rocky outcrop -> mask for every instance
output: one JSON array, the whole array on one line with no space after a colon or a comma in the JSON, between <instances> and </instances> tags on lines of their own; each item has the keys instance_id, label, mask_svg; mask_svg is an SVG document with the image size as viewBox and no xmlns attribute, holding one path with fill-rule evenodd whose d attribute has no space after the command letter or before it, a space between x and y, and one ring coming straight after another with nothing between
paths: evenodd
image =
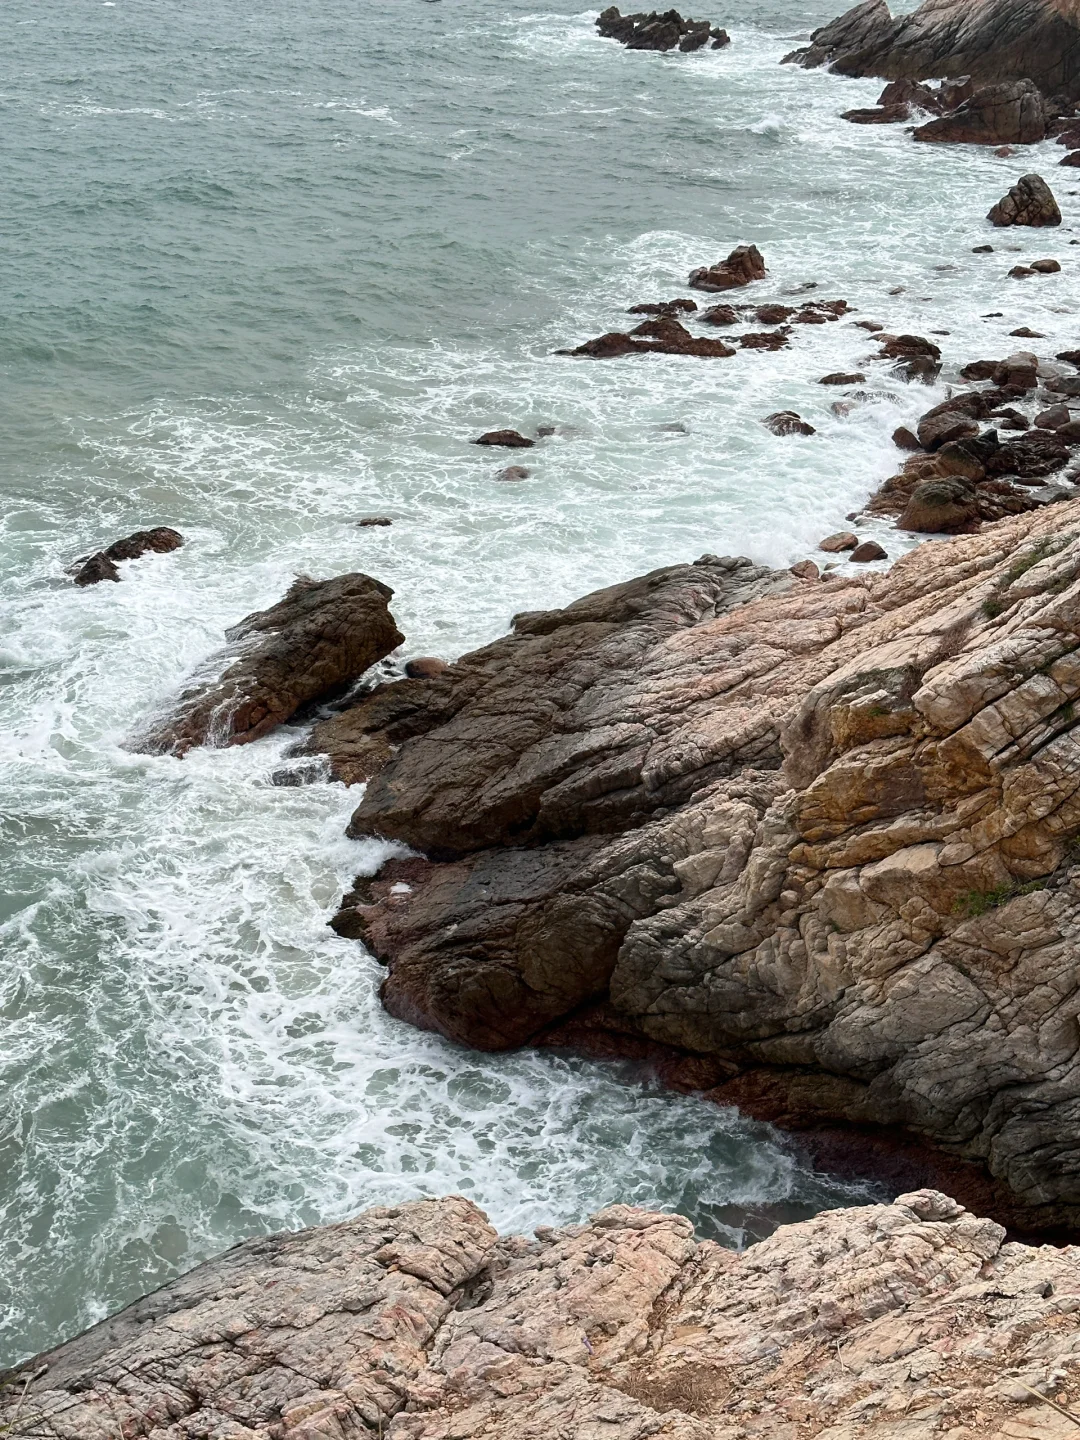
<instances>
[{"instance_id":1,"label":"rocky outcrop","mask_svg":"<svg viewBox=\"0 0 1080 1440\"><path fill-rule=\"evenodd\" d=\"M17 1440L112 1440L121 1435L163 1440L536 1440L540 1437L688 1440L917 1440L932 1434L1024 1440L1064 1440L1075 1433L1080 1364L1080 1252L1008 1243L1000 1225L969 1213L941 1192L923 1189L886 1203L831 1212L783 1229L741 1254L695 1238L687 1219L616 1204L582 1224L500 1239L473 1203L458 1197L373 1209L344 1224L247 1242L5 1377L0 1399L0 1429Z\"/></svg>"},{"instance_id":2,"label":"rocky outcrop","mask_svg":"<svg viewBox=\"0 0 1080 1440\"><path fill-rule=\"evenodd\" d=\"M1046 138L1048 114L1042 95L1030 80L1010 80L980 88L956 109L915 129L914 137L917 141L943 143L966 143L997 146L1036 143Z\"/></svg>"},{"instance_id":3,"label":"rocky outcrop","mask_svg":"<svg viewBox=\"0 0 1080 1440\"><path fill-rule=\"evenodd\" d=\"M133 743L136 749L181 756L197 745L227 746L254 741L289 719L303 705L343 690L404 641L387 606L393 590L364 574L354 573L323 581L298 577L282 601L268 610L252 614L226 632L230 647L210 663L217 676L194 676L163 717L152 723Z\"/></svg>"},{"instance_id":4,"label":"rocky outcrop","mask_svg":"<svg viewBox=\"0 0 1080 1440\"><path fill-rule=\"evenodd\" d=\"M810 46L785 58L810 67L827 63L844 75L916 80L965 77L980 85L1016 80L1031 80L1043 95L1073 100L1080 97L1080 13L1074 0L943 0L926 0L914 13L893 18L883 0L867 0L813 34Z\"/></svg>"},{"instance_id":5,"label":"rocky outcrop","mask_svg":"<svg viewBox=\"0 0 1080 1440\"><path fill-rule=\"evenodd\" d=\"M617 7L611 6L601 12L596 21L597 30L602 37L616 39L630 49L641 50L668 51L676 48L683 52L691 52L702 48L712 41L712 48L719 50L731 42L727 32L709 22L684 18L674 9L664 12L643 12L623 16Z\"/></svg>"},{"instance_id":6,"label":"rocky outcrop","mask_svg":"<svg viewBox=\"0 0 1080 1440\"><path fill-rule=\"evenodd\" d=\"M705 557L590 596L565 610L519 616L511 635L459 661L435 680L384 686L323 727L317 739L331 757L366 748L376 770L350 828L403 841L431 858L400 862L350 896L342 916L390 966L383 999L393 1013L488 1050L536 1042L587 1011L594 1030L668 1046L706 1061L714 1094L777 1115L899 1126L986 1166L1039 1225L1080 1219L1080 1075L1075 1037L1080 889L1080 765L1074 708L1080 689L1080 502L1063 502L903 556L889 572L807 582L735 559Z\"/></svg>"},{"instance_id":7,"label":"rocky outcrop","mask_svg":"<svg viewBox=\"0 0 1080 1440\"><path fill-rule=\"evenodd\" d=\"M755 245L736 247L726 259L711 266L699 267L691 272L688 281L690 287L709 292L721 292L744 287L749 284L767 278L767 272L763 257Z\"/></svg>"},{"instance_id":8,"label":"rocky outcrop","mask_svg":"<svg viewBox=\"0 0 1080 1440\"><path fill-rule=\"evenodd\" d=\"M559 355L580 356L604 359L636 354L659 354L692 356L700 358L729 358L737 352L720 340L691 334L680 322L670 315L661 316L642 322L630 332L610 332L585 342L575 348L556 351Z\"/></svg>"},{"instance_id":9,"label":"rocky outcrop","mask_svg":"<svg viewBox=\"0 0 1080 1440\"><path fill-rule=\"evenodd\" d=\"M1060 225L1062 218L1059 207L1049 187L1043 179L1035 173L1022 177L998 203L989 212L987 218L997 227L1017 226L1048 227Z\"/></svg>"},{"instance_id":10,"label":"rocky outcrop","mask_svg":"<svg viewBox=\"0 0 1080 1440\"><path fill-rule=\"evenodd\" d=\"M181 547L184 542L180 533L169 527L156 527L149 530L136 532L87 557L81 557L71 569L75 585L83 587L106 580L119 581L121 577L117 566L118 562L136 559L147 553L167 553Z\"/></svg>"}]
</instances>

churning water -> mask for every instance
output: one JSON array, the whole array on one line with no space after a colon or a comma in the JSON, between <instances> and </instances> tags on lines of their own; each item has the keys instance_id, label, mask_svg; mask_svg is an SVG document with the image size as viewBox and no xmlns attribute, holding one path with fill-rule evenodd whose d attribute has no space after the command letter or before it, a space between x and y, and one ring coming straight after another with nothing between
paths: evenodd
<instances>
[{"instance_id":1,"label":"churning water","mask_svg":"<svg viewBox=\"0 0 1080 1440\"><path fill-rule=\"evenodd\" d=\"M378 966L325 927L342 888L388 848L342 836L357 795L332 784L280 789L268 781L291 737L177 760L129 754L122 740L220 641L224 626L280 597L293 576L363 569L391 584L408 651L452 656L501 632L514 610L553 605L642 570L712 550L786 564L802 556L893 467L888 435L939 395L903 387L838 419L816 377L866 360L868 336L847 323L802 328L791 351L714 362L656 357L599 363L552 357L553 349L615 327L628 303L682 294L688 268L754 240L772 267L762 300L808 281L895 329L948 330L947 357L1001 353L1017 324L1046 332L1045 353L1077 339L1067 275L1018 285L1003 278L1015 255L971 256L988 208L1020 171L1056 161L1053 146L1020 161L916 145L900 130L847 126L837 112L873 100L876 85L779 67L778 58L832 9L831 0L766 0L708 14L733 32L730 49L687 56L632 53L599 38L574 0L189 1L7 0L1 78L3 291L0 303L4 516L0 542L2 906L0 913L0 1362L36 1351L249 1233L328 1220L417 1193L468 1192L505 1228L573 1218L615 1198L678 1208L720 1235L729 1204L841 1204L857 1193L802 1170L769 1129L595 1065L544 1055L470 1055L385 1017L377 1003ZM101 543L153 523L178 526L187 546L125 566L122 584L73 589L64 566ZM483 428L560 426L530 457L527 482L497 483L501 460L466 443ZM773 438L759 417L791 406L819 426L812 440ZM1062 256L1077 205L1061 185L1065 231L1004 244ZM368 514L391 516L392 529L357 529Z\"/></svg>"}]
</instances>

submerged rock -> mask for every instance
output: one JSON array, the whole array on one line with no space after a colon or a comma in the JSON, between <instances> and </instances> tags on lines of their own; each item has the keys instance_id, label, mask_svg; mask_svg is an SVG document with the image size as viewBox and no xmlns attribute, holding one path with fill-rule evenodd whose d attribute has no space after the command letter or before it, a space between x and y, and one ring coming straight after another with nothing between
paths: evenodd
<instances>
[{"instance_id":1,"label":"submerged rock","mask_svg":"<svg viewBox=\"0 0 1080 1440\"><path fill-rule=\"evenodd\" d=\"M815 428L795 412L791 411L774 412L761 422L776 435L785 436L797 434L807 436L815 434Z\"/></svg>"},{"instance_id":2,"label":"submerged rock","mask_svg":"<svg viewBox=\"0 0 1080 1440\"><path fill-rule=\"evenodd\" d=\"M353 573L323 581L299 577L279 604L248 616L225 633L231 644L221 657L229 662L217 678L194 678L165 715L136 738L134 749L182 756L197 745L230 746L256 740L290 718L302 705L338 691L356 680L404 641L387 606L394 591L365 574Z\"/></svg>"},{"instance_id":3,"label":"submerged rock","mask_svg":"<svg viewBox=\"0 0 1080 1440\"><path fill-rule=\"evenodd\" d=\"M701 358L728 358L736 353L734 349L718 339L692 335L681 323L670 316L666 315L639 324L629 333L611 332L586 342L575 348L555 352L562 355L602 358L615 358L635 354L660 354L693 356Z\"/></svg>"},{"instance_id":4,"label":"submerged rock","mask_svg":"<svg viewBox=\"0 0 1080 1440\"><path fill-rule=\"evenodd\" d=\"M138 531L111 544L103 550L77 561L72 569L75 584L84 587L104 580L119 581L121 577L116 562L136 559L147 553L167 553L181 547L184 542L179 532L169 527L157 527L144 531Z\"/></svg>"},{"instance_id":5,"label":"submerged rock","mask_svg":"<svg viewBox=\"0 0 1080 1440\"><path fill-rule=\"evenodd\" d=\"M743 1434L786 1440L820 1435L922 1440L946 1406L949 1420L978 1406L979 1434L1056 1440L1070 1433L1042 1393L1072 1394L1077 1379L1079 1261L1076 1250L1008 1244L1003 1226L978 1217L940 1191L922 1188L884 1203L830 1211L778 1230L741 1253L695 1237L687 1218L615 1204L568 1228L540 1227L533 1236L499 1237L481 1210L461 1196L373 1208L344 1223L246 1241L54 1350L5 1375L0 1420L5 1433L99 1440L138 1435L158 1440L339 1440L382 1435L387 1440L588 1440L723 1440Z\"/></svg>"},{"instance_id":6,"label":"submerged rock","mask_svg":"<svg viewBox=\"0 0 1080 1440\"><path fill-rule=\"evenodd\" d=\"M1058 226L1061 222L1061 212L1049 187L1038 174L1030 174L1022 177L1010 190L989 212L987 217L997 228L1016 225L1038 227Z\"/></svg>"}]
</instances>

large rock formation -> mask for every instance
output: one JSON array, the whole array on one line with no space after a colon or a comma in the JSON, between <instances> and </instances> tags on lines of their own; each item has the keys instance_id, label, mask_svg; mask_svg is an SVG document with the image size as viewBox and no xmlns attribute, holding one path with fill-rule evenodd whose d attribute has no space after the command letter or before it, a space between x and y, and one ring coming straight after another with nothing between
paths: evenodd
<instances>
[{"instance_id":1,"label":"large rock formation","mask_svg":"<svg viewBox=\"0 0 1080 1440\"><path fill-rule=\"evenodd\" d=\"M1050 227L1060 225L1062 220L1060 209L1048 185L1038 174L1030 174L1022 177L999 202L992 207L987 217L994 226L1001 228L1015 225L1037 227Z\"/></svg>"},{"instance_id":2,"label":"large rock formation","mask_svg":"<svg viewBox=\"0 0 1080 1440\"><path fill-rule=\"evenodd\" d=\"M602 37L616 39L632 50L668 51L677 48L682 52L691 52L702 48L712 39L714 49L722 48L731 42L725 30L712 26L709 21L698 21L683 17L674 9L664 12L645 12L623 15L616 6L610 6L599 15L596 21L597 30Z\"/></svg>"},{"instance_id":3,"label":"large rock formation","mask_svg":"<svg viewBox=\"0 0 1080 1440\"><path fill-rule=\"evenodd\" d=\"M917 141L943 143L968 143L998 146L1036 143L1046 138L1048 117L1046 105L1037 87L1030 80L1011 80L981 87L954 110L915 129L914 137Z\"/></svg>"},{"instance_id":4,"label":"large rock formation","mask_svg":"<svg viewBox=\"0 0 1080 1440\"><path fill-rule=\"evenodd\" d=\"M253 613L226 632L231 647L211 665L220 671L221 657L230 662L215 678L194 677L168 712L136 738L136 748L181 756L198 745L226 746L254 741L291 717L302 705L333 693L360 678L369 668L403 642L387 604L393 593L388 587L359 572L320 582L302 576L293 583L283 600L266 611Z\"/></svg>"},{"instance_id":5,"label":"large rock formation","mask_svg":"<svg viewBox=\"0 0 1080 1440\"><path fill-rule=\"evenodd\" d=\"M833 69L845 75L920 80L941 77L968 76L980 85L1009 80L1031 80L1044 95L1072 99L1080 98L1080 6L1076 0L926 0L914 13L893 18L884 0L867 0L813 34L810 46L785 58L810 66L830 63Z\"/></svg>"},{"instance_id":6,"label":"large rock formation","mask_svg":"<svg viewBox=\"0 0 1080 1440\"><path fill-rule=\"evenodd\" d=\"M315 740L353 777L375 771L351 828L403 840L432 858L400 862L349 895L337 924L391 964L383 999L395 1014L490 1050L546 1040L572 1017L609 1036L656 1042L705 1059L717 1099L755 1102L758 1113L901 1126L986 1166L1039 1226L1080 1220L1080 1070L1077 1063L1080 763L1074 706L1080 694L1080 502L1067 502L988 526L977 535L921 546L886 573L810 583L729 557L667 568L554 611L518 616L512 634L460 660L437 678L384 686L320 729Z\"/></svg>"},{"instance_id":7,"label":"large rock formation","mask_svg":"<svg viewBox=\"0 0 1080 1440\"><path fill-rule=\"evenodd\" d=\"M452 1198L374 1209L344 1224L248 1242L2 1379L0 1429L15 1440L116 1440L120 1436L159 1440L590 1440L917 1440L939 1433L961 1440L1072 1440L1080 1394L1080 1251L1004 1243L1004 1230L931 1189L886 1204L831 1212L782 1230L741 1255L695 1238L685 1218L616 1205L575 1226L501 1240L470 1200Z\"/></svg>"}]
</instances>

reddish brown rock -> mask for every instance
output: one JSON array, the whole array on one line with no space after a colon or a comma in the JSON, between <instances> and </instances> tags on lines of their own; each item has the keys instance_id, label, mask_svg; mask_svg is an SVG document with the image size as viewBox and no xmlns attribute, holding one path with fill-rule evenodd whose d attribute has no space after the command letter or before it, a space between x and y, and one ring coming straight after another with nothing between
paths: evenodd
<instances>
[{"instance_id":1,"label":"reddish brown rock","mask_svg":"<svg viewBox=\"0 0 1080 1440\"><path fill-rule=\"evenodd\" d=\"M1047 111L1042 95L1030 80L1018 79L982 87L956 109L917 128L913 139L924 142L980 144L1004 147L1037 143L1046 137Z\"/></svg>"},{"instance_id":2,"label":"reddish brown rock","mask_svg":"<svg viewBox=\"0 0 1080 1440\"><path fill-rule=\"evenodd\" d=\"M835 372L822 377L818 383L823 385L834 386L847 386L865 383L866 378L865 374L858 372L845 373Z\"/></svg>"},{"instance_id":3,"label":"reddish brown rock","mask_svg":"<svg viewBox=\"0 0 1080 1440\"><path fill-rule=\"evenodd\" d=\"M519 482L529 478L532 472L526 467L518 465L513 465L500 470L495 476L496 480L503 482Z\"/></svg>"},{"instance_id":4,"label":"reddish brown rock","mask_svg":"<svg viewBox=\"0 0 1080 1440\"><path fill-rule=\"evenodd\" d=\"M1052 193L1044 180L1036 174L1030 174L1022 177L1010 190L1007 195L990 210L987 217L996 227L1012 226L1045 227L1058 226L1061 222L1061 212Z\"/></svg>"},{"instance_id":5,"label":"reddish brown rock","mask_svg":"<svg viewBox=\"0 0 1080 1440\"><path fill-rule=\"evenodd\" d=\"M712 41L712 48L722 48L731 42L725 30L713 26L708 22L684 18L675 10L623 15L616 6L610 6L601 13L595 23L601 37L616 39L630 50L667 51L677 48L681 52L691 52L702 48Z\"/></svg>"},{"instance_id":6,"label":"reddish brown rock","mask_svg":"<svg viewBox=\"0 0 1080 1440\"><path fill-rule=\"evenodd\" d=\"M729 326L739 323L739 314L733 307L726 305L715 305L701 312L697 318L703 323L720 326Z\"/></svg>"},{"instance_id":7,"label":"reddish brown rock","mask_svg":"<svg viewBox=\"0 0 1080 1440\"><path fill-rule=\"evenodd\" d=\"M849 557L853 563L866 563L888 558L888 554L881 545L873 541L865 541L858 545L851 553Z\"/></svg>"},{"instance_id":8,"label":"reddish brown rock","mask_svg":"<svg viewBox=\"0 0 1080 1440\"><path fill-rule=\"evenodd\" d=\"M775 351L789 346L790 342L786 327L777 330L758 332L748 332L739 337L739 343L742 348Z\"/></svg>"},{"instance_id":9,"label":"reddish brown rock","mask_svg":"<svg viewBox=\"0 0 1080 1440\"><path fill-rule=\"evenodd\" d=\"M1058 162L1060 166L1071 167L1076 167L1080 166L1080 148L1069 152Z\"/></svg>"},{"instance_id":10,"label":"reddish brown rock","mask_svg":"<svg viewBox=\"0 0 1080 1440\"><path fill-rule=\"evenodd\" d=\"M1062 266L1056 259L1049 258L1037 260L1030 262L1030 269L1036 273L1043 274L1051 274L1060 273Z\"/></svg>"},{"instance_id":11,"label":"reddish brown rock","mask_svg":"<svg viewBox=\"0 0 1080 1440\"><path fill-rule=\"evenodd\" d=\"M919 452L922 447L916 435L907 427L900 426L892 434L892 441L899 449L910 452Z\"/></svg>"},{"instance_id":12,"label":"reddish brown rock","mask_svg":"<svg viewBox=\"0 0 1080 1440\"><path fill-rule=\"evenodd\" d=\"M387 606L393 590L368 576L356 572L325 581L299 577L279 604L248 616L225 633L231 645L219 658L227 664L215 679L195 676L166 712L137 738L134 749L181 756L197 745L228 746L253 742L289 719L301 706L351 684L404 641Z\"/></svg>"},{"instance_id":13,"label":"reddish brown rock","mask_svg":"<svg viewBox=\"0 0 1080 1440\"><path fill-rule=\"evenodd\" d=\"M383 516L368 516L360 519L355 522L359 528L364 528L387 527L392 526L393 522L391 518Z\"/></svg>"},{"instance_id":14,"label":"reddish brown rock","mask_svg":"<svg viewBox=\"0 0 1080 1440\"><path fill-rule=\"evenodd\" d=\"M485 433L471 443L482 446L513 448L529 448L536 444L534 440L528 438L513 430L499 430Z\"/></svg>"},{"instance_id":15,"label":"reddish brown rock","mask_svg":"<svg viewBox=\"0 0 1080 1440\"><path fill-rule=\"evenodd\" d=\"M761 422L776 435L780 436L799 435L808 436L816 433L815 428L799 416L796 412L786 411L772 413Z\"/></svg>"},{"instance_id":16,"label":"reddish brown rock","mask_svg":"<svg viewBox=\"0 0 1080 1440\"><path fill-rule=\"evenodd\" d=\"M710 267L701 267L691 272L688 282L692 288L713 292L720 292L742 287L768 277L763 257L755 245L736 247L725 260Z\"/></svg>"},{"instance_id":17,"label":"reddish brown rock","mask_svg":"<svg viewBox=\"0 0 1080 1440\"><path fill-rule=\"evenodd\" d=\"M755 312L755 317L758 322L765 325L780 325L787 321L795 312L795 307L788 306L781 304L771 304L758 307Z\"/></svg>"},{"instance_id":18,"label":"reddish brown rock","mask_svg":"<svg viewBox=\"0 0 1080 1440\"><path fill-rule=\"evenodd\" d=\"M631 354L656 354L679 355L703 358L726 358L736 354L735 350L721 341L691 334L681 323L670 316L662 316L654 320L648 320L637 326L628 334L613 332L586 342L575 349L557 352L561 354L599 358L615 358Z\"/></svg>"},{"instance_id":19,"label":"reddish brown rock","mask_svg":"<svg viewBox=\"0 0 1080 1440\"><path fill-rule=\"evenodd\" d=\"M855 549L859 543L856 535L849 531L835 532L818 543L818 548L828 553L838 553Z\"/></svg>"},{"instance_id":20,"label":"reddish brown rock","mask_svg":"<svg viewBox=\"0 0 1080 1440\"><path fill-rule=\"evenodd\" d=\"M790 573L797 578L807 580L819 580L821 573L817 564L813 560L805 559L791 566Z\"/></svg>"},{"instance_id":21,"label":"reddish brown rock","mask_svg":"<svg viewBox=\"0 0 1080 1440\"><path fill-rule=\"evenodd\" d=\"M431 679L444 673L450 668L445 660L435 657L423 656L414 658L406 663L405 673L408 678L415 679Z\"/></svg>"},{"instance_id":22,"label":"reddish brown rock","mask_svg":"<svg viewBox=\"0 0 1080 1440\"><path fill-rule=\"evenodd\" d=\"M694 300L687 298L677 298L670 301L638 304L630 307L627 313L633 315L675 315L681 312L690 313L696 312L698 308L697 304Z\"/></svg>"},{"instance_id":23,"label":"reddish brown rock","mask_svg":"<svg viewBox=\"0 0 1080 1440\"><path fill-rule=\"evenodd\" d=\"M1074 1069L1080 874L1070 842L1080 829L1076 702L1080 697L1080 501L1016 515L973 535L917 547L884 572L813 584L711 557L590 596L567 610L520 617L513 634L456 663L452 676L382 687L341 716L361 735L382 737L389 753L355 815L351 831L403 841L433 858L392 906L374 903L366 919L367 944L389 963L386 1005L459 1041L498 1049L535 1040L588 1006L613 1040L627 1035L731 1068L716 1098L748 1091L754 1076L791 1098L792 1109L912 1130L984 1165L1042 1227L1080 1218L1080 1081ZM952 489L952 502L1011 502L1013 489L995 479Z\"/></svg>"},{"instance_id":24,"label":"reddish brown rock","mask_svg":"<svg viewBox=\"0 0 1080 1440\"><path fill-rule=\"evenodd\" d=\"M184 542L180 533L169 527L157 527L146 531L139 531L112 543L103 550L77 561L72 568L76 585L83 587L105 580L119 581L121 577L116 563L136 559L147 553L167 553L181 547Z\"/></svg>"},{"instance_id":25,"label":"reddish brown rock","mask_svg":"<svg viewBox=\"0 0 1080 1440\"><path fill-rule=\"evenodd\" d=\"M1056 430L1069 423L1072 418L1071 412L1065 404L1057 404L1038 413L1034 419L1034 425L1039 428L1051 430Z\"/></svg>"},{"instance_id":26,"label":"reddish brown rock","mask_svg":"<svg viewBox=\"0 0 1080 1440\"><path fill-rule=\"evenodd\" d=\"M911 118L911 107L906 104L894 104L894 105L855 109L841 112L841 118L851 123L862 124L882 124L903 123Z\"/></svg>"}]
</instances>

